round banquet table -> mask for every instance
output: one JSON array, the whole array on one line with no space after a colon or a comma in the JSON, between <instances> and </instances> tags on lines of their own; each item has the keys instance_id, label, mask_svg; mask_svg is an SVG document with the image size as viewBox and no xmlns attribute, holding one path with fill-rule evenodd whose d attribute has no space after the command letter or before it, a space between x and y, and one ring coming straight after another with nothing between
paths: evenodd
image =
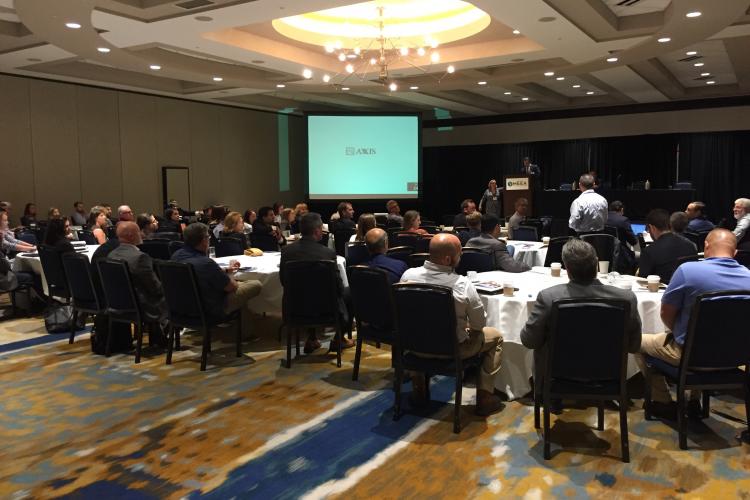
<instances>
[{"instance_id":1,"label":"round banquet table","mask_svg":"<svg viewBox=\"0 0 750 500\"><path fill-rule=\"evenodd\" d=\"M491 281L501 284L509 278L517 289L513 297L506 297L502 294L492 295L481 294L487 316L487 325L499 329L504 339L502 366L495 379L495 387L508 395L511 400L524 396L532 390L529 380L533 371L533 351L524 347L521 342L520 335L539 291L557 284L568 283L564 269L560 278L551 277L549 268L537 267L524 273L509 273L498 271L481 273L476 277L479 282ZM662 333L666 328L660 318L660 305L663 291L652 293L640 287L633 276L622 276L621 279L631 281L638 303L638 309L642 323L642 333ZM630 354L628 362L628 378L638 372L634 357ZM600 281L607 283L607 276L600 274Z\"/></svg>"},{"instance_id":2,"label":"round banquet table","mask_svg":"<svg viewBox=\"0 0 750 500\"><path fill-rule=\"evenodd\" d=\"M508 240L505 242L515 248L513 258L517 261L525 263L530 267L543 266L544 264L547 252L547 246L540 242L513 240Z\"/></svg>"},{"instance_id":3,"label":"round banquet table","mask_svg":"<svg viewBox=\"0 0 750 500\"><path fill-rule=\"evenodd\" d=\"M12 270L15 272L22 271L36 274L40 276L43 288L45 294L48 294L47 282L42 267L41 263L37 252L32 253L21 253L17 254L12 263ZM91 260L92 255L99 246L100 245L86 245L84 250L82 246L80 253L85 254Z\"/></svg>"}]
</instances>

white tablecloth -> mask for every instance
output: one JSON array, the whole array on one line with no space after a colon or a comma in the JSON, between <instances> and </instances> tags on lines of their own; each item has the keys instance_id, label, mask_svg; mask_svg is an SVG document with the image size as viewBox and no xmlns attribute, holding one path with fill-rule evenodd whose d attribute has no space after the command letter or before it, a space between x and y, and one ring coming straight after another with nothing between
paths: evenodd
<instances>
[{"instance_id":1,"label":"white tablecloth","mask_svg":"<svg viewBox=\"0 0 750 500\"><path fill-rule=\"evenodd\" d=\"M266 252L260 257L236 256L216 258L215 261L220 264L227 264L234 259L239 261L241 267L253 267L251 271L241 271L234 275L238 281L253 280L259 280L263 286L261 293L250 301L249 305L252 310L259 313L266 312L281 312L283 289L280 282L279 274L280 252ZM337 256L338 269L345 286L348 286L348 280L346 275L345 258Z\"/></svg>"},{"instance_id":2,"label":"white tablecloth","mask_svg":"<svg viewBox=\"0 0 750 500\"><path fill-rule=\"evenodd\" d=\"M564 269L562 277L557 278L551 277L549 268L537 268L525 273L509 273L497 271L478 274L479 281L494 281L500 284L509 279L518 290L512 298L501 295L481 295L487 314L487 325L498 329L504 337L504 346L502 368L496 376L495 387L504 392L513 400L528 393L532 389L529 382L533 369L533 351L526 348L521 344L520 333L535 302L538 292L547 287L568 282ZM660 307L662 292L651 293L634 284L634 289L638 302L638 308L642 323L642 333L656 333L664 331L665 327L660 318ZM628 365L628 376L634 375L638 369L631 354ZM624 276L621 278L634 281L635 277ZM606 283L606 277L600 277L601 281Z\"/></svg>"},{"instance_id":3,"label":"white tablecloth","mask_svg":"<svg viewBox=\"0 0 750 500\"><path fill-rule=\"evenodd\" d=\"M12 270L15 271L21 271L34 273L40 275L45 294L47 294L47 284L40 260L38 256L30 256L31 254L19 253L13 261ZM87 255L90 260L94 252L100 245L87 245L85 255Z\"/></svg>"},{"instance_id":4,"label":"white tablecloth","mask_svg":"<svg viewBox=\"0 0 750 500\"><path fill-rule=\"evenodd\" d=\"M516 260L524 263L531 267L539 266L543 266L545 261L547 250L547 246L540 242L536 242L515 240L508 240L506 243L513 246L515 250L513 257Z\"/></svg>"}]
</instances>

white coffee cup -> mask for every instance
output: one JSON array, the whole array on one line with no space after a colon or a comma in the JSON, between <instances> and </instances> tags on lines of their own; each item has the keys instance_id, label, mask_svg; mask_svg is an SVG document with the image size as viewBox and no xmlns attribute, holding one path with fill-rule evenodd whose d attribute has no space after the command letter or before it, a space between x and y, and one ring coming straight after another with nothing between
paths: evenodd
<instances>
[{"instance_id":1,"label":"white coffee cup","mask_svg":"<svg viewBox=\"0 0 750 500\"><path fill-rule=\"evenodd\" d=\"M542 238L542 243L545 245L549 245L550 241L550 237L545 236L545 237Z\"/></svg>"},{"instance_id":2,"label":"white coffee cup","mask_svg":"<svg viewBox=\"0 0 750 500\"><path fill-rule=\"evenodd\" d=\"M467 278L471 281L476 281L477 279L477 272L475 271L470 271L472 270L468 271L467 272Z\"/></svg>"},{"instance_id":3,"label":"white coffee cup","mask_svg":"<svg viewBox=\"0 0 750 500\"><path fill-rule=\"evenodd\" d=\"M514 294L514 285L512 281L507 280L503 282L503 292L504 296L512 297Z\"/></svg>"},{"instance_id":4,"label":"white coffee cup","mask_svg":"<svg viewBox=\"0 0 750 500\"><path fill-rule=\"evenodd\" d=\"M658 275L648 275L647 278L647 286L649 291L652 292L657 292L659 288L660 280L660 276Z\"/></svg>"},{"instance_id":5,"label":"white coffee cup","mask_svg":"<svg viewBox=\"0 0 750 500\"><path fill-rule=\"evenodd\" d=\"M556 277L560 277L561 273L561 263L557 262L553 262L550 266L551 268L551 276Z\"/></svg>"},{"instance_id":6,"label":"white coffee cup","mask_svg":"<svg viewBox=\"0 0 750 500\"><path fill-rule=\"evenodd\" d=\"M599 272L603 274L608 274L609 272L609 268L610 262L608 261L599 261Z\"/></svg>"}]
</instances>

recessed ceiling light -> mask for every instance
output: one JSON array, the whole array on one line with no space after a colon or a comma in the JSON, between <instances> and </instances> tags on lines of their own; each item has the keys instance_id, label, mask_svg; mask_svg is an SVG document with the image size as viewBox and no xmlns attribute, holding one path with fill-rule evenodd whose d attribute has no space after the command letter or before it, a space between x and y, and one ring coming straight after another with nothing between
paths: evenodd
<instances>
[{"instance_id":1,"label":"recessed ceiling light","mask_svg":"<svg viewBox=\"0 0 750 500\"><path fill-rule=\"evenodd\" d=\"M453 65L449 65L446 70L448 72L446 73L453 74L455 71L455 67Z\"/></svg>"},{"instance_id":2,"label":"recessed ceiling light","mask_svg":"<svg viewBox=\"0 0 750 500\"><path fill-rule=\"evenodd\" d=\"M488 83L485 81L478 81L477 84L480 85L485 85Z\"/></svg>"},{"instance_id":3,"label":"recessed ceiling light","mask_svg":"<svg viewBox=\"0 0 750 500\"><path fill-rule=\"evenodd\" d=\"M508 91L504 92L504 95L512 95L512 92Z\"/></svg>"},{"instance_id":4,"label":"recessed ceiling light","mask_svg":"<svg viewBox=\"0 0 750 500\"><path fill-rule=\"evenodd\" d=\"M208 16L196 16L194 19L198 21L204 22L208 22L213 20L213 18Z\"/></svg>"},{"instance_id":5,"label":"recessed ceiling light","mask_svg":"<svg viewBox=\"0 0 750 500\"><path fill-rule=\"evenodd\" d=\"M699 11L693 11L686 14L686 17L691 18L693 18L701 16L703 14Z\"/></svg>"},{"instance_id":6,"label":"recessed ceiling light","mask_svg":"<svg viewBox=\"0 0 750 500\"><path fill-rule=\"evenodd\" d=\"M581 86L580 84L576 84L571 86L574 88L580 88Z\"/></svg>"},{"instance_id":7,"label":"recessed ceiling light","mask_svg":"<svg viewBox=\"0 0 750 500\"><path fill-rule=\"evenodd\" d=\"M715 84L715 81L711 80L710 81L706 81L707 86L708 85L712 85Z\"/></svg>"},{"instance_id":8,"label":"recessed ceiling light","mask_svg":"<svg viewBox=\"0 0 750 500\"><path fill-rule=\"evenodd\" d=\"M69 22L65 24L66 27L70 29L80 29L81 27L82 26L78 23L74 22Z\"/></svg>"},{"instance_id":9,"label":"recessed ceiling light","mask_svg":"<svg viewBox=\"0 0 750 500\"><path fill-rule=\"evenodd\" d=\"M341 90L346 91L350 90L350 88L348 87L342 87Z\"/></svg>"},{"instance_id":10,"label":"recessed ceiling light","mask_svg":"<svg viewBox=\"0 0 750 500\"><path fill-rule=\"evenodd\" d=\"M686 55L691 56L697 55L697 51L688 51L687 50Z\"/></svg>"},{"instance_id":11,"label":"recessed ceiling light","mask_svg":"<svg viewBox=\"0 0 750 500\"><path fill-rule=\"evenodd\" d=\"M417 86L410 86L410 90L417 90L420 88Z\"/></svg>"},{"instance_id":12,"label":"recessed ceiling light","mask_svg":"<svg viewBox=\"0 0 750 500\"><path fill-rule=\"evenodd\" d=\"M346 72L350 74L354 72L354 66L351 64L347 64L345 67ZM307 76L306 78L308 78Z\"/></svg>"},{"instance_id":13,"label":"recessed ceiling light","mask_svg":"<svg viewBox=\"0 0 750 500\"><path fill-rule=\"evenodd\" d=\"M544 73L544 77L545 76L551 77L549 76L554 76L555 73L553 71L549 71Z\"/></svg>"},{"instance_id":14,"label":"recessed ceiling light","mask_svg":"<svg viewBox=\"0 0 750 500\"><path fill-rule=\"evenodd\" d=\"M284 88L287 86L284 84L277 84L276 87L279 88Z\"/></svg>"},{"instance_id":15,"label":"recessed ceiling light","mask_svg":"<svg viewBox=\"0 0 750 500\"><path fill-rule=\"evenodd\" d=\"M671 41L671 38L669 37L662 37L656 40L660 43L666 43Z\"/></svg>"},{"instance_id":16,"label":"recessed ceiling light","mask_svg":"<svg viewBox=\"0 0 750 500\"><path fill-rule=\"evenodd\" d=\"M148 67L152 70L157 71L161 69L161 66L159 65L153 64Z\"/></svg>"},{"instance_id":17,"label":"recessed ceiling light","mask_svg":"<svg viewBox=\"0 0 750 500\"><path fill-rule=\"evenodd\" d=\"M586 94L589 95L593 95L594 93L594 91L587 91Z\"/></svg>"},{"instance_id":18,"label":"recessed ceiling light","mask_svg":"<svg viewBox=\"0 0 750 500\"><path fill-rule=\"evenodd\" d=\"M329 82L331 78L330 75L326 74L324 74L323 79L324 82L327 83Z\"/></svg>"},{"instance_id":19,"label":"recessed ceiling light","mask_svg":"<svg viewBox=\"0 0 750 500\"><path fill-rule=\"evenodd\" d=\"M564 81L565 79L565 77L561 76L559 77L557 77L556 80L559 81Z\"/></svg>"},{"instance_id":20,"label":"recessed ceiling light","mask_svg":"<svg viewBox=\"0 0 750 500\"><path fill-rule=\"evenodd\" d=\"M438 52L434 52L430 54L430 59L432 63L438 63L440 60L440 56Z\"/></svg>"},{"instance_id":21,"label":"recessed ceiling light","mask_svg":"<svg viewBox=\"0 0 750 500\"><path fill-rule=\"evenodd\" d=\"M697 62L699 63L694 63L695 68L696 67L700 67L704 66L704 63L702 62Z\"/></svg>"},{"instance_id":22,"label":"recessed ceiling light","mask_svg":"<svg viewBox=\"0 0 750 500\"><path fill-rule=\"evenodd\" d=\"M103 53L109 53L110 51L110 49L106 47L98 47L97 50L98 52Z\"/></svg>"},{"instance_id":23,"label":"recessed ceiling light","mask_svg":"<svg viewBox=\"0 0 750 500\"><path fill-rule=\"evenodd\" d=\"M530 99L527 97L522 97L522 101L527 101Z\"/></svg>"},{"instance_id":24,"label":"recessed ceiling light","mask_svg":"<svg viewBox=\"0 0 750 500\"><path fill-rule=\"evenodd\" d=\"M702 77L706 77L711 75L711 73L709 72L704 72L699 75Z\"/></svg>"},{"instance_id":25,"label":"recessed ceiling light","mask_svg":"<svg viewBox=\"0 0 750 500\"><path fill-rule=\"evenodd\" d=\"M214 78L213 76L213 81L218 82L224 81L222 77L215 76Z\"/></svg>"},{"instance_id":26,"label":"recessed ceiling light","mask_svg":"<svg viewBox=\"0 0 750 500\"><path fill-rule=\"evenodd\" d=\"M312 71L310 70L311 69L305 68L302 73L303 77L306 79L310 79L312 76Z\"/></svg>"},{"instance_id":27,"label":"recessed ceiling light","mask_svg":"<svg viewBox=\"0 0 750 500\"><path fill-rule=\"evenodd\" d=\"M397 84L395 82L391 82L393 83L390 83L389 88L390 91L395 92L398 88Z\"/></svg>"},{"instance_id":28,"label":"recessed ceiling light","mask_svg":"<svg viewBox=\"0 0 750 500\"><path fill-rule=\"evenodd\" d=\"M425 49L423 47L419 47L417 50L417 53L420 57L425 55Z\"/></svg>"},{"instance_id":29,"label":"recessed ceiling light","mask_svg":"<svg viewBox=\"0 0 750 500\"><path fill-rule=\"evenodd\" d=\"M607 62L613 63L618 61L618 58L616 57L611 57L606 59Z\"/></svg>"},{"instance_id":30,"label":"recessed ceiling light","mask_svg":"<svg viewBox=\"0 0 750 500\"><path fill-rule=\"evenodd\" d=\"M519 35L520 33L520 31L516 29L515 29L511 32L515 35Z\"/></svg>"}]
</instances>

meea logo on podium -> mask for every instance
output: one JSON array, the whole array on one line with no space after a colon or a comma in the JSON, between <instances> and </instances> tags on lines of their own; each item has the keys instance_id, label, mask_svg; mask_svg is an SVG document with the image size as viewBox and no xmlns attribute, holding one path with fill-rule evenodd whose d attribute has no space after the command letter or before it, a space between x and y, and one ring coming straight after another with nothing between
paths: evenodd
<instances>
[{"instance_id":1,"label":"meea logo on podium","mask_svg":"<svg viewBox=\"0 0 750 500\"><path fill-rule=\"evenodd\" d=\"M527 177L522 177L520 178L506 178L506 190L529 190L529 183Z\"/></svg>"}]
</instances>

